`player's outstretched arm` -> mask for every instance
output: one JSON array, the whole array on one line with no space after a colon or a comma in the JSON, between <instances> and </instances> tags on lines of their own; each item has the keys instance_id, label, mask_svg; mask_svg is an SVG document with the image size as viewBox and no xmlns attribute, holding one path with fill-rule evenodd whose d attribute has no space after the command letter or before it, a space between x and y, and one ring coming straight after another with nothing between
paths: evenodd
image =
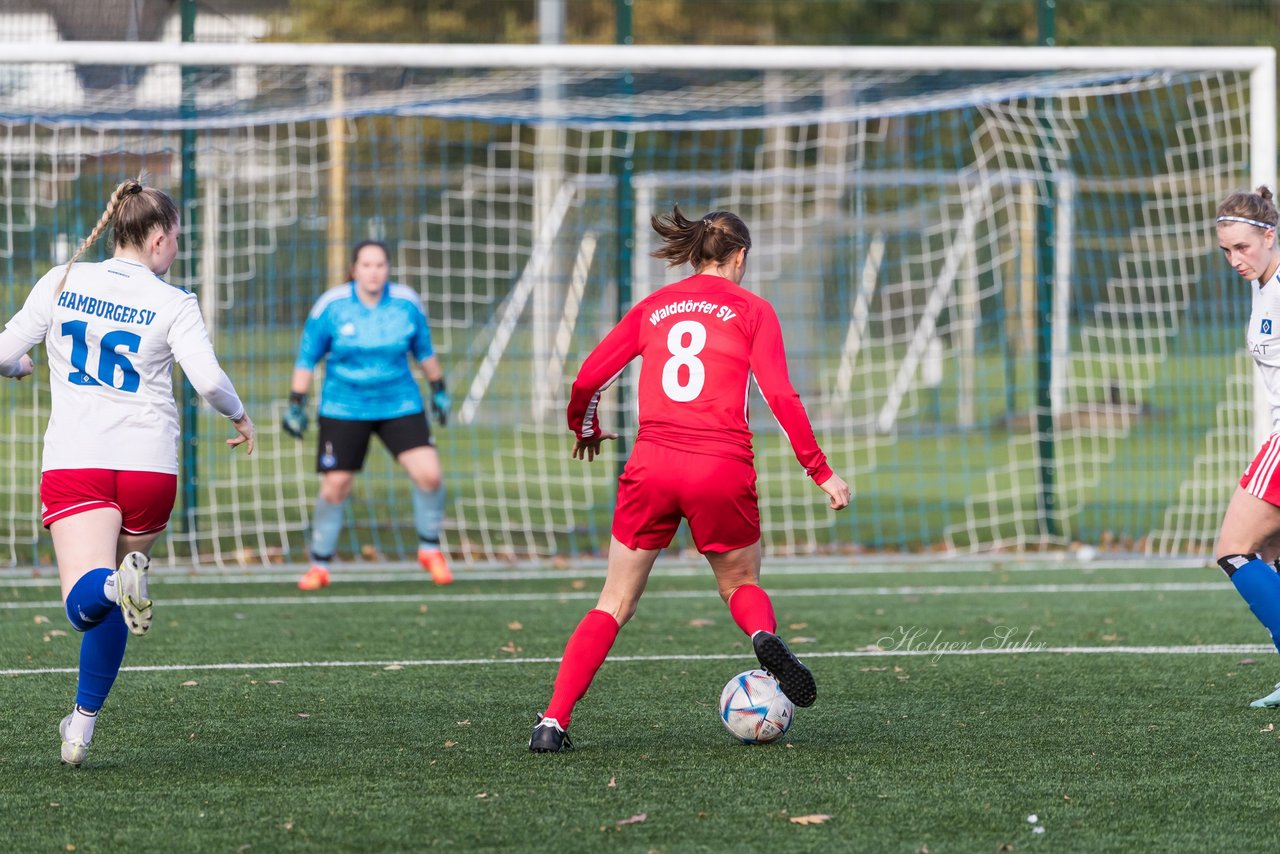
<instances>
[{"instance_id":1,"label":"player's outstretched arm","mask_svg":"<svg viewBox=\"0 0 1280 854\"><path fill-rule=\"evenodd\" d=\"M829 507L834 510L841 510L849 505L851 498L851 493L850 489L844 480L833 472L832 475L818 486L830 497Z\"/></svg>"},{"instance_id":2,"label":"player's outstretched arm","mask_svg":"<svg viewBox=\"0 0 1280 854\"><path fill-rule=\"evenodd\" d=\"M618 433L604 431L590 438L576 439L572 453L573 459L581 459L591 462L601 451L601 447L604 441L617 439Z\"/></svg>"}]
</instances>

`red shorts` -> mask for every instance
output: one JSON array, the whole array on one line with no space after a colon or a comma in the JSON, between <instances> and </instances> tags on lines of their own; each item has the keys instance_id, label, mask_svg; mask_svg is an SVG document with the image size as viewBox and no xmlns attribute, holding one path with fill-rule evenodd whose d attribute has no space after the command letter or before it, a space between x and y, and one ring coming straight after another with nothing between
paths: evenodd
<instances>
[{"instance_id":1,"label":"red shorts","mask_svg":"<svg viewBox=\"0 0 1280 854\"><path fill-rule=\"evenodd\" d=\"M669 545L682 517L687 519L695 545L700 553L718 553L746 547L758 541L761 535L754 465L749 462L678 450L642 440L636 444L620 478L612 533L620 542L632 549L661 549Z\"/></svg>"},{"instance_id":2,"label":"red shorts","mask_svg":"<svg viewBox=\"0 0 1280 854\"><path fill-rule=\"evenodd\" d=\"M135 535L152 533L166 529L176 498L177 475L144 471L118 471L107 469L63 469L43 472L41 479L42 523L47 528L52 522L94 509L115 507L122 515L121 527L124 532Z\"/></svg>"},{"instance_id":3,"label":"red shorts","mask_svg":"<svg viewBox=\"0 0 1280 854\"><path fill-rule=\"evenodd\" d=\"M1280 506L1280 478L1276 474L1280 458L1280 434L1272 434L1265 442L1241 478L1240 485L1246 492L1275 506Z\"/></svg>"}]
</instances>

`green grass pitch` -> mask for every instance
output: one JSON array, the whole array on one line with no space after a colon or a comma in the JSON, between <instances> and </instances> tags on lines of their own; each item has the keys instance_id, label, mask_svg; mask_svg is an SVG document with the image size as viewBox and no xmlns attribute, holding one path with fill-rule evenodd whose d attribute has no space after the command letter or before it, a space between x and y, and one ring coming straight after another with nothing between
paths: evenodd
<instances>
[{"instance_id":1,"label":"green grass pitch","mask_svg":"<svg viewBox=\"0 0 1280 854\"><path fill-rule=\"evenodd\" d=\"M8 851L404 851L425 849L507 851L1226 851L1273 833L1273 765L1280 752L1280 712L1247 707L1280 679L1280 662L1245 605L1216 570L1172 567L953 562L899 566L769 562L765 569L783 633L816 672L820 696L778 744L754 748L735 744L717 721L716 700L727 678L754 665L747 642L720 603L706 567L661 560L635 620L625 628L571 726L575 752L532 756L525 747L535 712L545 704L565 638L593 600L601 579L593 568L461 572L455 585L439 590L405 569L336 571L334 587L303 596L287 574L214 579L162 574L152 585L158 615L150 635L134 639L83 768L59 766L56 727L73 697L78 639L61 612L55 586L8 574L0 582L0 822Z\"/></svg>"}]
</instances>

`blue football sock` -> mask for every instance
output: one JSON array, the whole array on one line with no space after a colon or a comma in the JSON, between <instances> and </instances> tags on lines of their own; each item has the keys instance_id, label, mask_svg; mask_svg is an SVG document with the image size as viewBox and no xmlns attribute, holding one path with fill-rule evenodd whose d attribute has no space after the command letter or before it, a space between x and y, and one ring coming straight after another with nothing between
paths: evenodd
<instances>
[{"instance_id":1,"label":"blue football sock","mask_svg":"<svg viewBox=\"0 0 1280 854\"><path fill-rule=\"evenodd\" d=\"M1257 557L1253 558L1234 570L1230 577L1233 584L1259 621L1267 628L1277 649L1280 650L1280 577L1274 567Z\"/></svg>"},{"instance_id":2,"label":"blue football sock","mask_svg":"<svg viewBox=\"0 0 1280 854\"><path fill-rule=\"evenodd\" d=\"M101 708L118 674L124 655L129 633L120 610L113 606L112 611L101 621L85 630L81 644L78 689L75 703L88 710L96 710Z\"/></svg>"},{"instance_id":3,"label":"blue football sock","mask_svg":"<svg viewBox=\"0 0 1280 854\"><path fill-rule=\"evenodd\" d=\"M103 585L114 570L105 568L96 568L83 575L75 584L69 593L65 605L68 618L77 631L84 632L99 623L113 611L117 610L117 605L106 596Z\"/></svg>"},{"instance_id":4,"label":"blue football sock","mask_svg":"<svg viewBox=\"0 0 1280 854\"><path fill-rule=\"evenodd\" d=\"M445 491L443 483L439 488L429 491L414 486L412 497L412 502L415 528L421 544L438 548L440 540L440 528L444 517Z\"/></svg>"},{"instance_id":5,"label":"blue football sock","mask_svg":"<svg viewBox=\"0 0 1280 854\"><path fill-rule=\"evenodd\" d=\"M318 497L312 519L312 530L310 552L312 559L318 562L327 562L336 554L338 540L344 523L347 500L337 503L330 503L322 497Z\"/></svg>"}]
</instances>

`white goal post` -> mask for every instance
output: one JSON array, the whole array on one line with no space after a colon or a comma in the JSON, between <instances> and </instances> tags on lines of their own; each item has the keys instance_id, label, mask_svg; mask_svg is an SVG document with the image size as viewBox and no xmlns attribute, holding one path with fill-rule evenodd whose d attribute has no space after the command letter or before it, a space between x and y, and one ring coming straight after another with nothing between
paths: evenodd
<instances>
[{"instance_id":1,"label":"white goal post","mask_svg":"<svg viewBox=\"0 0 1280 854\"><path fill-rule=\"evenodd\" d=\"M1207 549L1205 528L1240 464L1220 449L1238 446L1240 389L1238 310L1245 300L1213 261L1212 203L1228 191L1276 184L1276 62L1273 48L1095 48L280 44L50 42L9 44L0 60L0 261L18 286L59 261L99 213L105 188L142 166L181 200L190 225L175 281L198 290L221 356L263 430L263 452L233 465L217 453L216 418L199 416L200 476L189 485L190 513L165 544L170 561L224 564L299 559L314 487L310 448L275 430L301 316L329 281L340 239L384 238L392 250L393 276L421 292L457 404L456 423L437 432L450 498L445 546L466 559L493 560L597 553L606 540L616 469L570 465L561 413L576 364L630 303L679 275L650 257L649 217L676 204L696 213L722 206L742 213L755 239L747 285L772 300L784 327L792 375L834 466L854 485L857 514L827 514L758 396L751 399L767 546L776 552L1038 549L1085 542L1190 555ZM30 563L47 546L32 492L47 381L0 385L11 466L0 482L0 559ZM342 552L381 560L412 554L405 479L373 452ZM625 433L635 428L629 379L609 393L602 413ZM117 87L91 88L84 67L128 67ZM1270 428L1261 393L1252 398L1252 433Z\"/></svg>"}]
</instances>

